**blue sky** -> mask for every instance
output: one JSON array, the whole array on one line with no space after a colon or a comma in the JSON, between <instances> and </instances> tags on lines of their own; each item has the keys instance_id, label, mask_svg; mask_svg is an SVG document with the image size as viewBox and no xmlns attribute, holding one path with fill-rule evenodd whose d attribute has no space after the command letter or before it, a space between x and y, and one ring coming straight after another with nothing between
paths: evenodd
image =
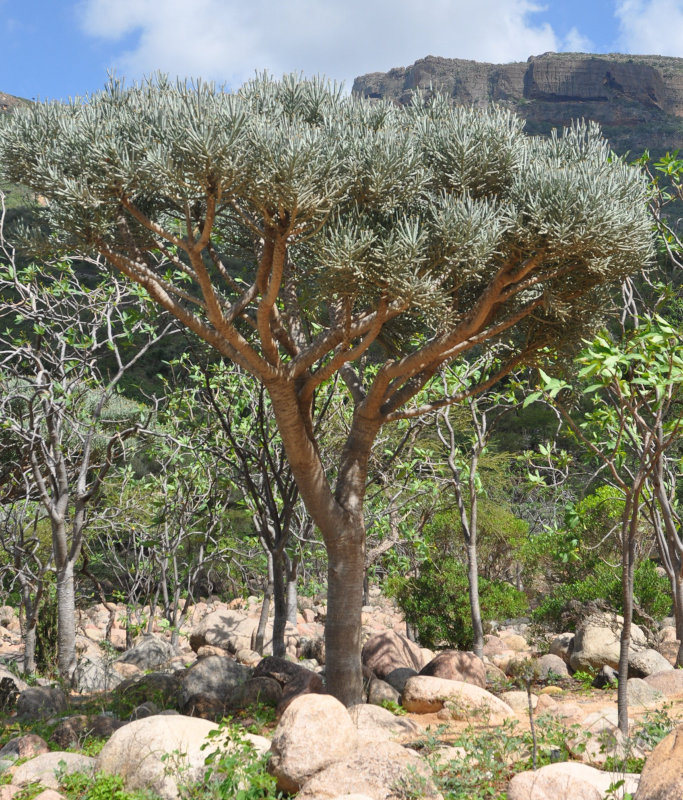
<instances>
[{"instance_id":1,"label":"blue sky","mask_svg":"<svg viewBox=\"0 0 683 800\"><path fill-rule=\"evenodd\" d=\"M257 71L321 73L350 85L355 75L408 65L427 54L503 63L550 51L655 53L683 57L683 0L573 0L566 2L523 0L343 0L181 0L0 0L0 32L2 44L0 91L28 98L64 98L96 91L104 85L109 70L133 80L158 70L181 76L205 78L237 87Z\"/></svg>"}]
</instances>

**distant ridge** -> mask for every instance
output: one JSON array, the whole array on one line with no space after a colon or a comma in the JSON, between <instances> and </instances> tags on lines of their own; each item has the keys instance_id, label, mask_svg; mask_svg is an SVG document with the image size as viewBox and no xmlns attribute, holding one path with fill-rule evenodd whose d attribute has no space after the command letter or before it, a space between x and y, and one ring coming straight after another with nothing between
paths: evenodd
<instances>
[{"instance_id":1,"label":"distant ridge","mask_svg":"<svg viewBox=\"0 0 683 800\"><path fill-rule=\"evenodd\" d=\"M352 91L356 95L374 98L386 98L402 104L408 102L415 89L437 89L451 96L456 104L484 107L493 102L509 107L526 120L528 132L547 134L552 128L567 125L574 119L583 118L598 121L617 153L629 151L635 156L647 149L654 154L662 154L667 150L683 149L683 59L657 56L635 56L619 54L597 55L574 53L547 53L531 57L525 62L494 64L429 56L408 67L395 68L386 73L372 73L355 78Z\"/></svg>"}]
</instances>

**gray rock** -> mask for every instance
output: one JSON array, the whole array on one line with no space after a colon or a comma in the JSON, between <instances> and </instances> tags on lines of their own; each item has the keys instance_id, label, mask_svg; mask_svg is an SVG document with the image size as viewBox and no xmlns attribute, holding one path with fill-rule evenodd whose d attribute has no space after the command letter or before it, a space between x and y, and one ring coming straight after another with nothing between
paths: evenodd
<instances>
[{"instance_id":1,"label":"gray rock","mask_svg":"<svg viewBox=\"0 0 683 800\"><path fill-rule=\"evenodd\" d=\"M118 685L115 690L115 704L118 712L123 715L128 715L135 708L147 702L152 702L160 708L178 708L180 704L181 681L177 676L164 673L156 672L129 679Z\"/></svg>"},{"instance_id":2,"label":"gray rock","mask_svg":"<svg viewBox=\"0 0 683 800\"><path fill-rule=\"evenodd\" d=\"M165 664L173 658L177 654L175 648L166 640L150 634L144 636L135 646L122 655L118 660L121 663L133 664L143 670L149 670L154 669Z\"/></svg>"},{"instance_id":3,"label":"gray rock","mask_svg":"<svg viewBox=\"0 0 683 800\"><path fill-rule=\"evenodd\" d=\"M558 655L552 654L547 654L542 656L538 659L539 677L542 680L548 680L549 676L564 677L568 677L569 673L566 662Z\"/></svg>"},{"instance_id":4,"label":"gray rock","mask_svg":"<svg viewBox=\"0 0 683 800\"><path fill-rule=\"evenodd\" d=\"M594 688L602 689L616 686L618 683L618 671L608 665L604 665L591 683Z\"/></svg>"},{"instance_id":5,"label":"gray rock","mask_svg":"<svg viewBox=\"0 0 683 800\"><path fill-rule=\"evenodd\" d=\"M628 704L648 707L658 705L666 698L662 692L646 683L645 681L639 678L630 678L627 682L627 692Z\"/></svg>"},{"instance_id":6,"label":"gray rock","mask_svg":"<svg viewBox=\"0 0 683 800\"><path fill-rule=\"evenodd\" d=\"M47 788L56 789L60 786L57 777L58 772L69 774L76 772L94 773L95 759L81 754L69 752L52 752L39 755L25 762L17 768L12 778L13 783L20 786L36 782Z\"/></svg>"},{"instance_id":7,"label":"gray rock","mask_svg":"<svg viewBox=\"0 0 683 800\"><path fill-rule=\"evenodd\" d=\"M368 693L368 703L377 706L381 706L386 702L390 702L399 704L400 700L400 693L386 681L376 678L372 678L369 684Z\"/></svg>"},{"instance_id":8,"label":"gray rock","mask_svg":"<svg viewBox=\"0 0 683 800\"><path fill-rule=\"evenodd\" d=\"M222 716L230 706L232 696L236 689L252 676L252 670L227 656L210 656L200 660L181 676L180 709L185 714L207 718Z\"/></svg>"},{"instance_id":9,"label":"gray rock","mask_svg":"<svg viewBox=\"0 0 683 800\"><path fill-rule=\"evenodd\" d=\"M64 712L67 708L67 699L63 691L56 687L45 687L36 686L25 689L18 697L16 708L18 718L26 720L46 718Z\"/></svg>"},{"instance_id":10,"label":"gray rock","mask_svg":"<svg viewBox=\"0 0 683 800\"><path fill-rule=\"evenodd\" d=\"M91 655L86 655L79 659L74 678L78 691L85 693L104 691L109 691L122 682L123 678L113 668L112 662L105 657L98 657Z\"/></svg>"},{"instance_id":11,"label":"gray rock","mask_svg":"<svg viewBox=\"0 0 683 800\"><path fill-rule=\"evenodd\" d=\"M674 669L666 658L657 651L653 649L632 650L629 654L629 677L643 678L653 674L662 672Z\"/></svg>"},{"instance_id":12,"label":"gray rock","mask_svg":"<svg viewBox=\"0 0 683 800\"><path fill-rule=\"evenodd\" d=\"M383 680L395 689L399 694L402 693L408 679L419 674L416 670L406 667L394 669L384 676Z\"/></svg>"}]
</instances>

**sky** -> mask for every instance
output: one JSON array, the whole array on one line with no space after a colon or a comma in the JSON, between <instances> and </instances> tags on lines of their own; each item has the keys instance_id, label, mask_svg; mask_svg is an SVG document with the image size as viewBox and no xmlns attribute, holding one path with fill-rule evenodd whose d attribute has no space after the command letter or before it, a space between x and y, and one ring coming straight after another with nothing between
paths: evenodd
<instances>
[{"instance_id":1,"label":"sky","mask_svg":"<svg viewBox=\"0 0 683 800\"><path fill-rule=\"evenodd\" d=\"M319 74L344 83L349 90L356 75L409 65L427 55L502 63L521 60L549 51L649 54L683 57L683 0L420 0L130 0L0 0L0 91L31 99L65 99L98 91L112 74L130 81L161 71L182 78L201 78L235 89L257 72Z\"/></svg>"}]
</instances>

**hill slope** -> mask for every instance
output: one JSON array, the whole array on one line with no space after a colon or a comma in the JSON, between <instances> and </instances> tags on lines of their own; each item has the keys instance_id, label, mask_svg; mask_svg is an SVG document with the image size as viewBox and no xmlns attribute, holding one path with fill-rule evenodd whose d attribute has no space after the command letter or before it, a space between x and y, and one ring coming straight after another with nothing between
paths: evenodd
<instances>
[{"instance_id":1,"label":"hill slope","mask_svg":"<svg viewBox=\"0 0 683 800\"><path fill-rule=\"evenodd\" d=\"M353 93L361 96L390 99L403 104L407 102L415 89L437 89L450 95L455 103L482 107L494 102L512 108L525 119L529 133L548 133L552 128L567 125L572 119L583 118L598 121L617 153L629 151L635 156L647 148L656 155L683 147L683 59L657 56L595 55L568 53L547 53L518 63L494 64L429 56L408 67L396 68L386 73L370 73L354 80Z\"/></svg>"}]
</instances>

